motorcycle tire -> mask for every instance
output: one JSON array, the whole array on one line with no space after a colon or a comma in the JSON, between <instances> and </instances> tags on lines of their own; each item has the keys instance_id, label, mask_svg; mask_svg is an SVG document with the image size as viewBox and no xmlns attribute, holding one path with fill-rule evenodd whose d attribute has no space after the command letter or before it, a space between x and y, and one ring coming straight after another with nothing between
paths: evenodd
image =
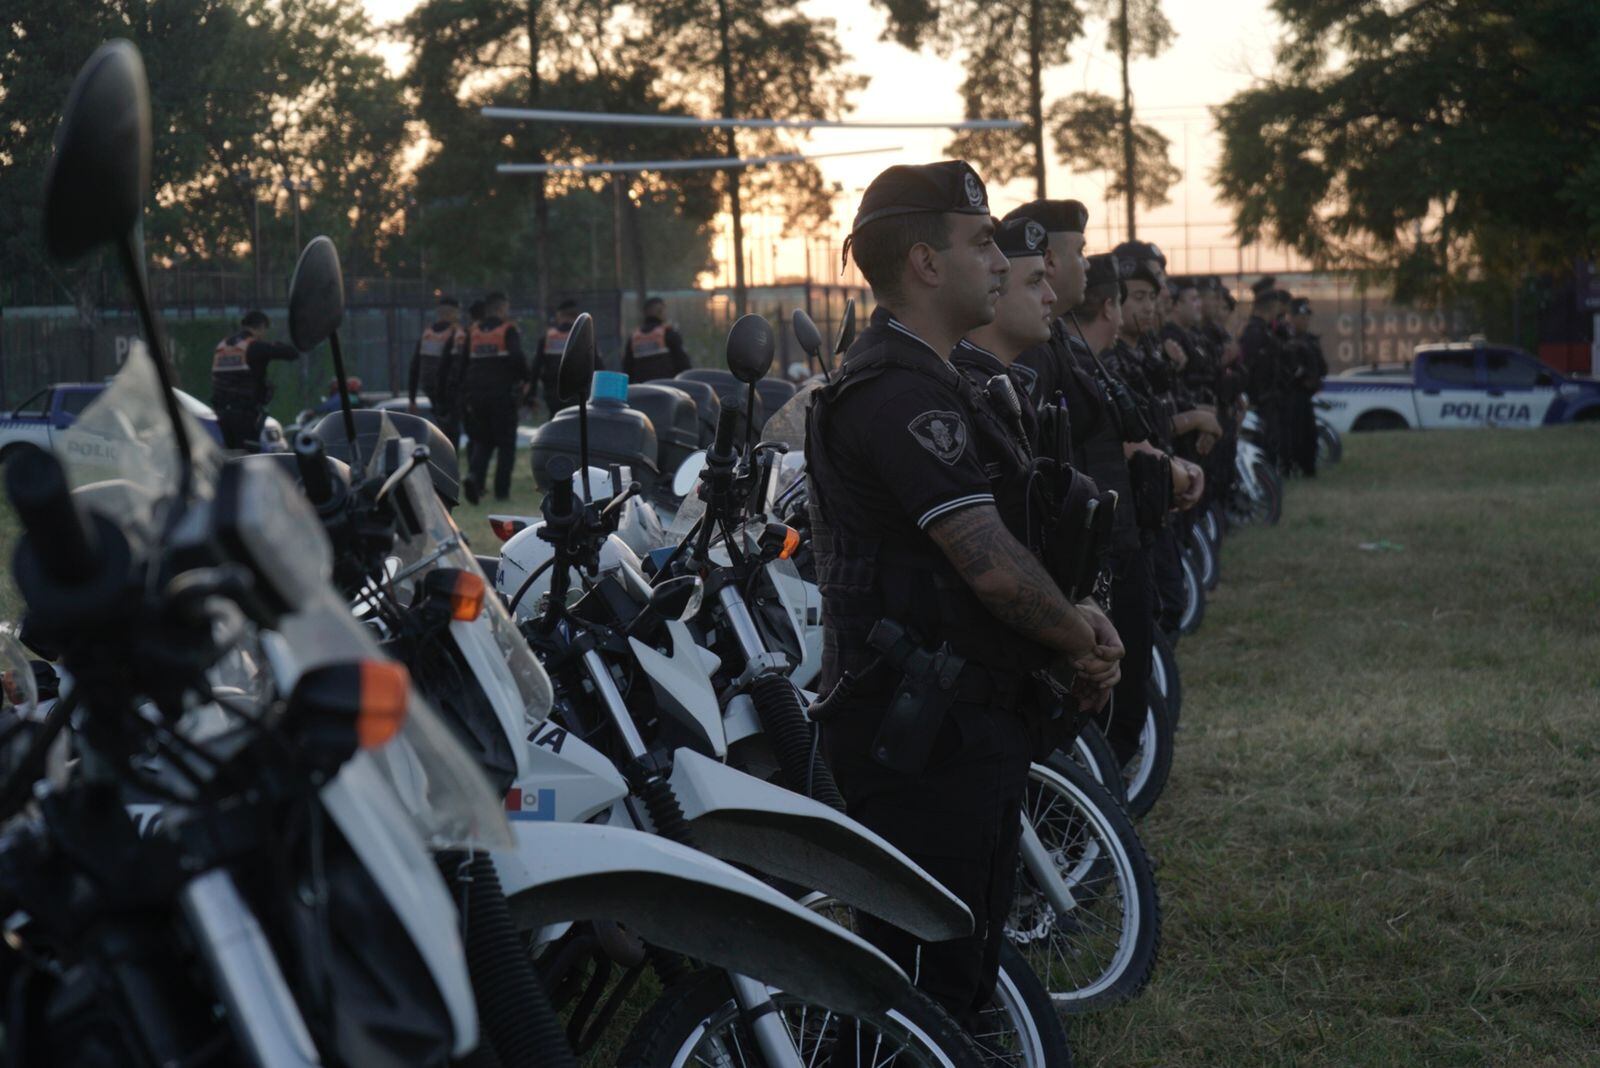
<instances>
[{"instance_id":1,"label":"motorcycle tire","mask_svg":"<svg viewBox=\"0 0 1600 1068\"><path fill-rule=\"evenodd\" d=\"M1342 440L1337 431L1325 424L1318 424L1317 431L1317 460L1319 465L1338 464L1342 458Z\"/></svg>"},{"instance_id":2,"label":"motorcycle tire","mask_svg":"<svg viewBox=\"0 0 1600 1068\"><path fill-rule=\"evenodd\" d=\"M1181 674L1174 646L1165 634L1158 630L1154 633L1151 684L1164 700L1174 727L1180 722L1183 696Z\"/></svg>"},{"instance_id":3,"label":"motorcycle tire","mask_svg":"<svg viewBox=\"0 0 1600 1068\"><path fill-rule=\"evenodd\" d=\"M1192 550L1199 568L1201 582L1208 592L1215 589L1220 579L1220 568L1213 544L1209 540L1196 526L1191 526L1186 536L1186 545Z\"/></svg>"},{"instance_id":4,"label":"motorcycle tire","mask_svg":"<svg viewBox=\"0 0 1600 1068\"><path fill-rule=\"evenodd\" d=\"M1084 725L1070 747L1064 747L1056 752L1067 755L1081 767L1121 805L1126 806L1126 794L1120 765L1109 742L1098 725L1091 721Z\"/></svg>"},{"instance_id":5,"label":"motorcycle tire","mask_svg":"<svg viewBox=\"0 0 1600 1068\"><path fill-rule=\"evenodd\" d=\"M1191 549L1185 548L1181 555L1181 562L1185 592L1185 605L1179 620L1178 630L1181 635L1193 634L1203 622L1206 604L1206 589L1200 577L1201 570Z\"/></svg>"},{"instance_id":6,"label":"motorcycle tire","mask_svg":"<svg viewBox=\"0 0 1600 1068\"><path fill-rule=\"evenodd\" d=\"M1124 1003L1136 997L1149 982L1158 955L1161 919L1159 895L1151 862L1127 813L1075 763L1057 754L1045 765L1033 765L1024 810L1074 900L1070 914L1058 917L1021 861L1014 904L1007 926L1007 936L1040 977L1057 1012L1080 1013Z\"/></svg>"},{"instance_id":7,"label":"motorcycle tire","mask_svg":"<svg viewBox=\"0 0 1600 1068\"><path fill-rule=\"evenodd\" d=\"M1262 494L1261 498L1252 501L1252 521L1267 526L1275 526L1281 518L1283 498L1283 482L1281 476L1270 463L1263 461L1256 465L1254 472Z\"/></svg>"},{"instance_id":8,"label":"motorcycle tire","mask_svg":"<svg viewBox=\"0 0 1600 1068\"><path fill-rule=\"evenodd\" d=\"M1128 812L1136 819L1147 815L1164 789L1171 771L1175 741L1174 725L1164 699L1157 693L1148 693L1146 721L1141 731L1139 748L1123 767Z\"/></svg>"},{"instance_id":9,"label":"motorcycle tire","mask_svg":"<svg viewBox=\"0 0 1600 1068\"><path fill-rule=\"evenodd\" d=\"M909 986L898 1005L887 1012L849 1019L774 991L773 1001L795 1039L802 1064L830 1064L836 1043L845 1036L874 1043L874 1062L928 1068L982 1068L986 1062L972 1038L932 1000ZM668 987L640 1019L616 1063L631 1068L681 1068L696 1064L715 1064L735 1068L765 1064L724 973L707 969Z\"/></svg>"}]
</instances>

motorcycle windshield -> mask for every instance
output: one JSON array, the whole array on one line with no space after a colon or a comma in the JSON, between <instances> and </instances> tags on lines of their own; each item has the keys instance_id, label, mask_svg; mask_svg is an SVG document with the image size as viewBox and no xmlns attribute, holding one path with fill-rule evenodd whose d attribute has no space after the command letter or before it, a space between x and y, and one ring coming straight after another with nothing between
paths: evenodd
<instances>
[{"instance_id":1,"label":"motorcycle windshield","mask_svg":"<svg viewBox=\"0 0 1600 1068\"><path fill-rule=\"evenodd\" d=\"M394 492L403 494L406 504L419 529L397 539L392 568L395 597L403 608L410 606L428 573L447 568L469 572L483 582L486 591L479 619L494 640L498 657L517 689L523 721L530 726L546 719L553 703L553 690L547 674L518 630L505 605L483 573L435 489L425 466L419 466L408 474ZM385 426L379 437L379 457L385 452L385 434L394 435L393 427Z\"/></svg>"},{"instance_id":2,"label":"motorcycle windshield","mask_svg":"<svg viewBox=\"0 0 1600 1068\"><path fill-rule=\"evenodd\" d=\"M774 473L770 496L771 500L781 501L796 483L803 479L807 416L812 396L819 386L817 381L807 383L769 419L762 431L762 437L767 440L778 441L788 446L789 451Z\"/></svg>"},{"instance_id":3,"label":"motorcycle windshield","mask_svg":"<svg viewBox=\"0 0 1600 1068\"><path fill-rule=\"evenodd\" d=\"M669 542L678 542L687 536L706 511L706 505L700 494L702 482L697 482L695 486L683 500L666 532Z\"/></svg>"}]
</instances>

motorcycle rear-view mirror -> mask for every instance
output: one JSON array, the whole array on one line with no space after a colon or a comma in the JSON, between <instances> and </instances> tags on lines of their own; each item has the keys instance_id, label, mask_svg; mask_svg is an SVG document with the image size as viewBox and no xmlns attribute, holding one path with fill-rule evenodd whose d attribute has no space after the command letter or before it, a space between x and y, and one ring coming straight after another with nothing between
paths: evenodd
<instances>
[{"instance_id":1,"label":"motorcycle rear-view mirror","mask_svg":"<svg viewBox=\"0 0 1600 1068\"><path fill-rule=\"evenodd\" d=\"M847 301L841 321L840 329L832 353L837 356L846 352L855 339L856 331L856 306L853 298Z\"/></svg>"},{"instance_id":2,"label":"motorcycle rear-view mirror","mask_svg":"<svg viewBox=\"0 0 1600 1068\"><path fill-rule=\"evenodd\" d=\"M558 401L563 404L576 402L586 397L597 363L593 318L587 313L582 313L578 317L568 335L558 370L557 385Z\"/></svg>"},{"instance_id":3,"label":"motorcycle rear-view mirror","mask_svg":"<svg viewBox=\"0 0 1600 1068\"><path fill-rule=\"evenodd\" d=\"M327 236L317 236L306 245L297 262L290 288L289 305L289 333L294 346L303 353L309 351L333 335L341 324L345 303L342 273L338 252ZM341 381L346 377L340 372L339 377Z\"/></svg>"},{"instance_id":4,"label":"motorcycle rear-view mirror","mask_svg":"<svg viewBox=\"0 0 1600 1068\"><path fill-rule=\"evenodd\" d=\"M728 336L726 348L726 359L729 369L738 380L746 384L753 384L766 376L771 367L775 353L775 336L771 326L763 316L748 313L735 323Z\"/></svg>"},{"instance_id":5,"label":"motorcycle rear-view mirror","mask_svg":"<svg viewBox=\"0 0 1600 1068\"><path fill-rule=\"evenodd\" d=\"M706 463L706 454L703 449L691 454L683 460L674 475L672 487L673 495L680 499L685 498L694 488Z\"/></svg>"},{"instance_id":6,"label":"motorcycle rear-view mirror","mask_svg":"<svg viewBox=\"0 0 1600 1068\"><path fill-rule=\"evenodd\" d=\"M137 227L151 176L151 118L144 64L135 46L124 39L104 43L83 66L70 92L55 139L55 150L47 170L44 195L44 233L47 250L55 259L77 260L97 246L128 238Z\"/></svg>"},{"instance_id":7,"label":"motorcycle rear-view mirror","mask_svg":"<svg viewBox=\"0 0 1600 1068\"><path fill-rule=\"evenodd\" d=\"M792 315L792 326L796 339L802 350L812 357L820 358L822 338L814 322L803 309L795 309Z\"/></svg>"}]
</instances>

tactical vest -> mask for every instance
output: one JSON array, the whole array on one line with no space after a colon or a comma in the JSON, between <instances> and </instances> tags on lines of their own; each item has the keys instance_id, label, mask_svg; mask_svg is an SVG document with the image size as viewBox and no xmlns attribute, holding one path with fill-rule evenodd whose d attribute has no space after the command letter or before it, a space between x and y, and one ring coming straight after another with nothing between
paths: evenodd
<instances>
[{"instance_id":1,"label":"tactical vest","mask_svg":"<svg viewBox=\"0 0 1600 1068\"><path fill-rule=\"evenodd\" d=\"M1082 438L1075 439L1076 455L1081 461L1079 467L1103 490L1115 491L1118 495L1113 534L1115 547L1119 549L1136 549L1139 544L1130 474L1123 448L1125 437L1116 407L1094 375L1079 362L1089 358L1087 347L1063 334L1052 338L1052 347L1057 349L1057 358L1065 364L1080 389L1084 390L1101 409L1102 418L1094 421Z\"/></svg>"},{"instance_id":2,"label":"tactical vest","mask_svg":"<svg viewBox=\"0 0 1600 1068\"><path fill-rule=\"evenodd\" d=\"M441 375L463 333L459 325L451 323L439 328L439 324L430 325L421 335L418 348L421 364L421 383L424 390L431 398L441 394Z\"/></svg>"},{"instance_id":3,"label":"tactical vest","mask_svg":"<svg viewBox=\"0 0 1600 1068\"><path fill-rule=\"evenodd\" d=\"M631 336L632 361L630 379L635 382L641 382L670 377L674 374L667 337L670 324L662 322L650 330L636 329Z\"/></svg>"},{"instance_id":4,"label":"tactical vest","mask_svg":"<svg viewBox=\"0 0 1600 1068\"><path fill-rule=\"evenodd\" d=\"M257 383L248 362L248 347L254 339L247 333L239 333L226 338L214 349L212 369L212 406L219 408L254 408L264 403L265 382Z\"/></svg>"},{"instance_id":5,"label":"tactical vest","mask_svg":"<svg viewBox=\"0 0 1600 1068\"><path fill-rule=\"evenodd\" d=\"M823 602L824 644L821 686L828 691L846 670L860 676L876 659L866 640L873 625L881 619L890 619L911 629L926 646L946 643L970 663L997 673L1025 673L1049 663L1049 651L999 624L985 609L938 548L924 537L918 546L895 545L850 529L850 516L838 505L848 500L828 445L833 409L847 392L892 369L922 375L958 397L975 439L971 444L982 460L1004 465L991 482L1000 493L1015 483L1015 449L962 374L938 358L912 359L880 343L849 358L831 383L815 391L807 411L806 457L814 554ZM887 690L893 679L869 680Z\"/></svg>"},{"instance_id":6,"label":"tactical vest","mask_svg":"<svg viewBox=\"0 0 1600 1068\"><path fill-rule=\"evenodd\" d=\"M510 321L503 321L493 328L485 330L478 324L474 324L470 332L469 357L474 360L509 356L508 339L509 331L515 324Z\"/></svg>"},{"instance_id":7,"label":"tactical vest","mask_svg":"<svg viewBox=\"0 0 1600 1068\"><path fill-rule=\"evenodd\" d=\"M551 325L547 330L544 341L544 354L548 357L554 357L558 359L562 356L570 333L570 328L563 330Z\"/></svg>"}]
</instances>

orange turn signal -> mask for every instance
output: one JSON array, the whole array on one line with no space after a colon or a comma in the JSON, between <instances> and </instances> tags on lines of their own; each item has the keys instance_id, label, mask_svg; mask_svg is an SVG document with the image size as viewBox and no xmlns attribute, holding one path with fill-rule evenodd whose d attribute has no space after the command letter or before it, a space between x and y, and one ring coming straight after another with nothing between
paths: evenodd
<instances>
[{"instance_id":1,"label":"orange turn signal","mask_svg":"<svg viewBox=\"0 0 1600 1068\"><path fill-rule=\"evenodd\" d=\"M469 622L476 620L482 611L486 589L485 582L478 574L464 570L457 573L450 597L451 616L454 620Z\"/></svg>"},{"instance_id":2,"label":"orange turn signal","mask_svg":"<svg viewBox=\"0 0 1600 1068\"><path fill-rule=\"evenodd\" d=\"M379 747L395 737L405 720L410 696L410 675L403 665L393 661L367 660L360 663L360 700L356 723L358 741L361 747L369 749Z\"/></svg>"},{"instance_id":3,"label":"orange turn signal","mask_svg":"<svg viewBox=\"0 0 1600 1068\"><path fill-rule=\"evenodd\" d=\"M800 546L800 534L795 528L788 527L784 536L783 544L779 554L780 559L790 559Z\"/></svg>"}]
</instances>

